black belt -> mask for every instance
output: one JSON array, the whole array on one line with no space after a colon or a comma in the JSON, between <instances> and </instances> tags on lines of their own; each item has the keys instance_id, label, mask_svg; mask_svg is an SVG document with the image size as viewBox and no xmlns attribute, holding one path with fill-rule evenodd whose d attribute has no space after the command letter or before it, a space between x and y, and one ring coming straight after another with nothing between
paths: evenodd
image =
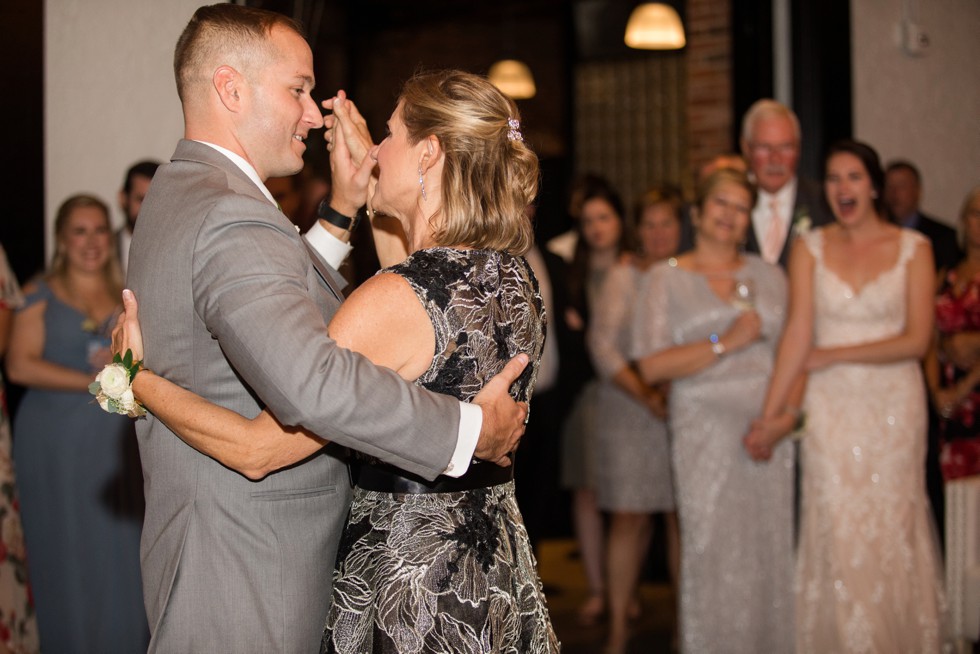
<instances>
[{"instance_id":1,"label":"black belt","mask_svg":"<svg viewBox=\"0 0 980 654\"><path fill-rule=\"evenodd\" d=\"M390 493L421 494L457 492L491 487L511 481L513 477L513 465L502 467L490 462L481 461L472 463L466 473L458 479L442 475L430 482L423 478L384 464L373 464L362 462L352 464L353 477L357 486L363 490Z\"/></svg>"}]
</instances>

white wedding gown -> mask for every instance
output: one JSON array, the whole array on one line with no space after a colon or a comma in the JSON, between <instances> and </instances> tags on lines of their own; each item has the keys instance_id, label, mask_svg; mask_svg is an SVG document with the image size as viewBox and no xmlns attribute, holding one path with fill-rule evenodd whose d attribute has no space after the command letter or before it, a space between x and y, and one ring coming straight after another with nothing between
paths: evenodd
<instances>
[{"instance_id":1,"label":"white wedding gown","mask_svg":"<svg viewBox=\"0 0 980 654\"><path fill-rule=\"evenodd\" d=\"M797 584L797 652L818 654L872 652L932 653L941 650L943 601L937 541L925 490L926 396L919 361L911 360L879 365L845 364L832 366L810 374L805 405L808 431L802 442L802 515ZM805 236L805 243L816 260L814 287L816 347L826 348L882 340L904 330L907 300L907 264L923 236L903 229L897 264L856 292L823 264L823 232L817 229Z\"/></svg>"}]
</instances>

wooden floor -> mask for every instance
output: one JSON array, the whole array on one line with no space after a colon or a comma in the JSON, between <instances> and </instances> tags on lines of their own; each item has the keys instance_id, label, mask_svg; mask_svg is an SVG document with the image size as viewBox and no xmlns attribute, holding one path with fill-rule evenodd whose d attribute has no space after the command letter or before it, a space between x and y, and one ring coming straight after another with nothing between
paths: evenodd
<instances>
[{"instance_id":1,"label":"wooden floor","mask_svg":"<svg viewBox=\"0 0 980 654\"><path fill-rule=\"evenodd\" d=\"M545 587L550 614L564 654L585 654L600 653L606 637L606 625L604 621L593 627L584 627L577 622L577 610L587 597L587 587L583 571L578 558L574 539L543 540L540 547L539 572ZM669 584L644 581L641 585L642 616L633 624L633 633L629 650L631 654L667 654L673 651L671 645L675 617L674 596Z\"/></svg>"}]
</instances>

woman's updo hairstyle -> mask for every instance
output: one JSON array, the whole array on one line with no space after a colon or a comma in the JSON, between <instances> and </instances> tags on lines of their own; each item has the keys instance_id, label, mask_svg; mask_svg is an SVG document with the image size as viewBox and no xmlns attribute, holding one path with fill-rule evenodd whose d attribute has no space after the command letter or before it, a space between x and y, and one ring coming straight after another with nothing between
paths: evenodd
<instances>
[{"instance_id":1,"label":"woman's updo hairstyle","mask_svg":"<svg viewBox=\"0 0 980 654\"><path fill-rule=\"evenodd\" d=\"M432 135L438 138L445 157L442 184L442 219L435 235L436 244L505 251L519 255L525 253L533 242L532 226L524 211L535 198L538 185L538 159L524 143L519 124L520 117L515 103L482 77L461 71L449 70L418 74L406 82L401 93L402 116L411 144Z\"/></svg>"},{"instance_id":2,"label":"woman's updo hairstyle","mask_svg":"<svg viewBox=\"0 0 980 654\"><path fill-rule=\"evenodd\" d=\"M745 189L750 194L750 207L754 207L757 199L757 189L744 172L733 168L720 168L708 176L697 185L695 203L699 211L704 211L706 201L714 192L717 187L725 183L735 184Z\"/></svg>"}]
</instances>

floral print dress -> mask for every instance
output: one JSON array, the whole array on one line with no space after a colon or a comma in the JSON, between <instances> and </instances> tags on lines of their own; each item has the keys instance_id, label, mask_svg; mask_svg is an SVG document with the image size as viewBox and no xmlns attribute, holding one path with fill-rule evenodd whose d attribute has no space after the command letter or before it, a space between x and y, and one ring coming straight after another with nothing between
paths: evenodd
<instances>
[{"instance_id":1,"label":"floral print dress","mask_svg":"<svg viewBox=\"0 0 980 654\"><path fill-rule=\"evenodd\" d=\"M980 474L980 386L976 386L954 409L949 418L940 418L940 465L944 479L949 480L967 476ZM942 338L958 333L980 331L980 274L971 279L961 291L957 293L957 276L955 270L948 272L936 299L936 325ZM940 357L940 384L944 389L954 386L968 373Z\"/></svg>"},{"instance_id":2,"label":"floral print dress","mask_svg":"<svg viewBox=\"0 0 980 654\"><path fill-rule=\"evenodd\" d=\"M13 462L11 454L12 444L10 424L3 381L0 376L0 650L18 653L39 652L37 625L29 586L25 548ZM7 262L5 254L0 248L0 311L12 311L22 305L23 297Z\"/></svg>"},{"instance_id":3,"label":"floral print dress","mask_svg":"<svg viewBox=\"0 0 980 654\"><path fill-rule=\"evenodd\" d=\"M514 495L514 481L472 490L418 494L377 492L356 488L334 575L333 598L321 651L351 653L484 652L537 653L558 651L528 538ZM401 275L409 283L430 316L437 342L431 367L415 382L424 388L468 401L517 353L527 352L532 362L511 389L516 400L529 400L544 340L542 301L529 266L524 259L493 251L434 248L417 252L400 264L385 271ZM494 464L474 462L467 475L477 467Z\"/></svg>"}]
</instances>

